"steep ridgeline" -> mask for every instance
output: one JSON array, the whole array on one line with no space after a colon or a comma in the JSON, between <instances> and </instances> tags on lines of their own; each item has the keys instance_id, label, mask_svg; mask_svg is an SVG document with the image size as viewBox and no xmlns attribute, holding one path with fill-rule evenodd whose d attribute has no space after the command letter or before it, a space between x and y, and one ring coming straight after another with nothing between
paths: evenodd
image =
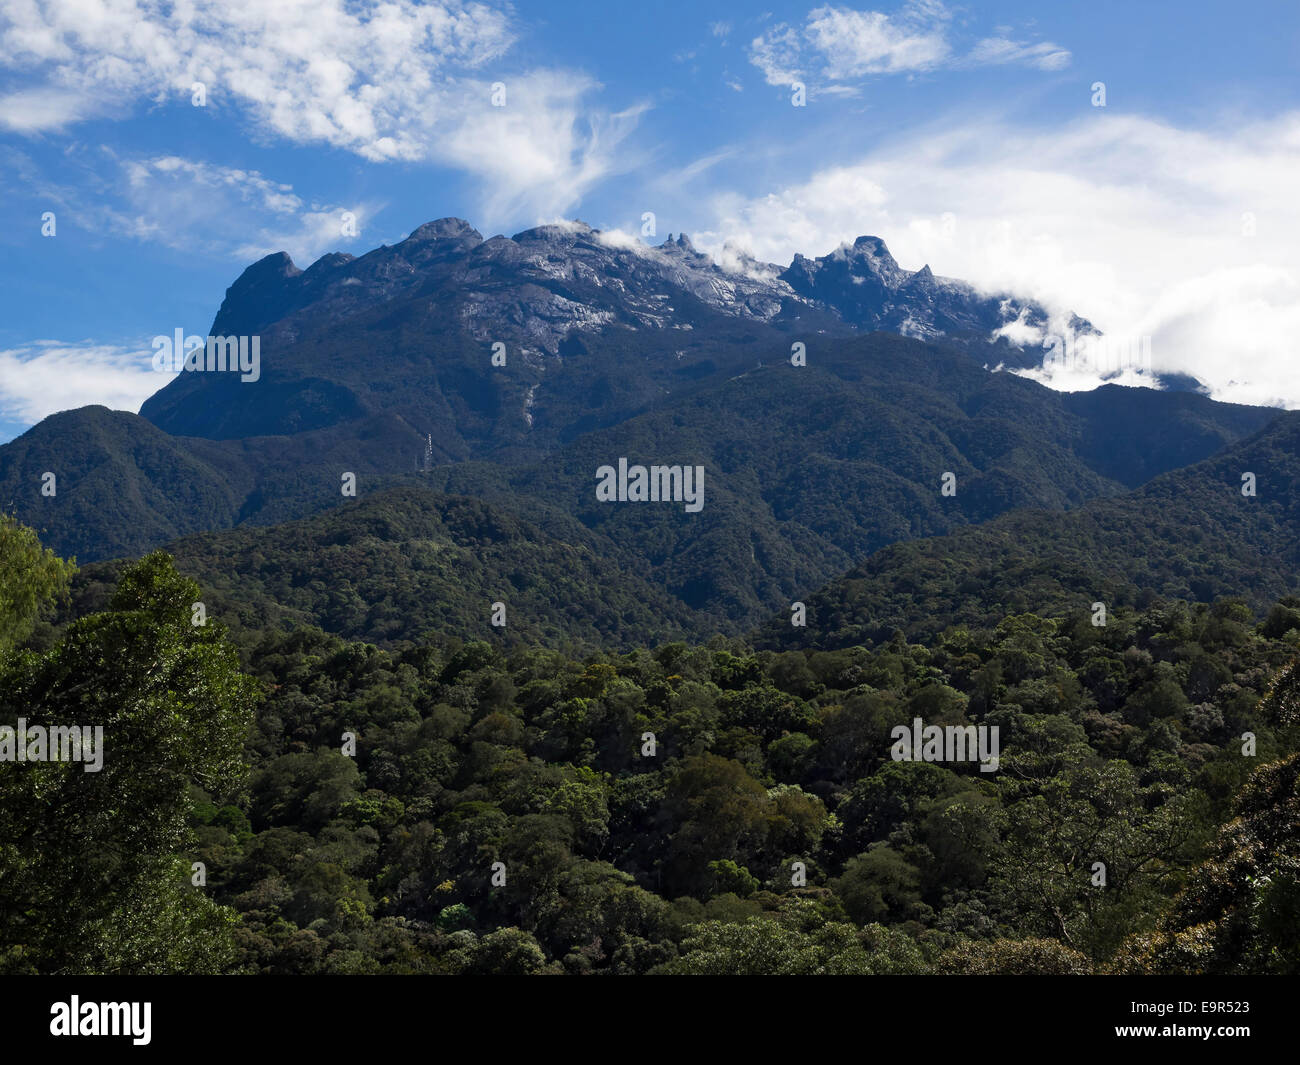
<instances>
[{"instance_id":1,"label":"steep ridgeline","mask_svg":"<svg viewBox=\"0 0 1300 1065\"><path fill-rule=\"evenodd\" d=\"M1300 413L1286 413L1262 431L1213 458L1161 476L1127 495L1093 501L1066 514L1022 509L947 536L893 545L807 598L807 628L791 626L789 610L770 620L759 637L762 646L839 648L885 639L897 628L913 636L932 636L952 626L990 626L1009 613L1032 612L1047 616L1091 617L1094 603L1145 606L1158 597L1209 602L1222 598L1241 599L1257 611L1280 598L1300 592Z\"/></svg>"},{"instance_id":2,"label":"steep ridgeline","mask_svg":"<svg viewBox=\"0 0 1300 1065\"><path fill-rule=\"evenodd\" d=\"M1008 342L993 344L992 339L1011 322L1044 335L1052 326L1048 315L1041 306L1011 297L992 297L959 280L935 276L928 265L914 272L901 269L881 239L862 235L855 243L813 260L797 254L791 265L778 276L799 295L817 306L832 309L838 317L860 329L886 331L921 339L946 339L963 345L970 354L991 365L1000 362L1019 368L1042 365L1042 346L1023 349ZM1070 314L1062 327L1072 335L1095 335L1097 331L1086 321Z\"/></svg>"},{"instance_id":3,"label":"steep ridgeline","mask_svg":"<svg viewBox=\"0 0 1300 1065\"><path fill-rule=\"evenodd\" d=\"M417 436L433 435L439 462L488 453L544 450L585 430L615 423L701 380L727 376L753 365L755 348L824 334L884 330L925 339L954 338L968 344L982 362L1041 363L1042 349L1020 354L991 340L1000 327L1017 320L1045 327L1046 311L1025 301L980 295L962 282L902 270L879 239L866 237L814 261L798 256L787 270L747 260L726 271L680 236L656 248L614 239L578 222L485 239L461 219L444 219L421 226L402 242L361 256L327 255L302 272L281 252L252 265L229 290L210 331L219 336L260 335L264 374L252 389L232 375L185 374L144 404L141 415L169 433L218 439L299 433L387 413L404 418ZM393 461L399 470L424 451L422 438ZM507 366L493 368L487 360L494 344L502 344Z\"/></svg>"},{"instance_id":4,"label":"steep ridgeline","mask_svg":"<svg viewBox=\"0 0 1300 1065\"><path fill-rule=\"evenodd\" d=\"M1104 388L1085 397L1063 396L981 366L1020 358L992 333L1011 320L1042 324L1042 309L898 266L880 241L869 237L813 261L798 257L787 270L747 260L725 270L680 237L656 248L630 244L573 222L485 240L464 221L446 219L419 227L402 243L360 256L327 255L303 272L281 253L251 265L229 290L211 329L212 336L258 338L256 381L231 371L184 372L144 404L140 417L93 407L56 414L0 450L0 501L43 532L49 545L85 561L138 553L188 533L301 518L340 502L340 475L352 471L369 492L424 467L460 467L440 474L447 491L498 491L494 506L565 516L624 538L646 538L645 556L676 595L726 628L765 616L774 597L819 584L884 544L992 516L1014 506L1066 507L1200 459L1263 425L1274 412L1215 404L1198 395ZM591 509L589 452L667 462L666 449L709 468L710 510L680 529L661 514ZM979 474L959 503L934 498L939 471ZM796 343L807 351L807 367L789 364ZM46 472L56 474L57 494L42 493Z\"/></svg>"}]
</instances>

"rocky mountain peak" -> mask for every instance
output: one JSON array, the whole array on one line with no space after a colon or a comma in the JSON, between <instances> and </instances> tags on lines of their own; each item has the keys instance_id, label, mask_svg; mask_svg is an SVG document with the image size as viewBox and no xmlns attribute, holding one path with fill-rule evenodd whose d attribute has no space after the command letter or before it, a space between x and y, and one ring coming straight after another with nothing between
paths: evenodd
<instances>
[{"instance_id":1,"label":"rocky mountain peak","mask_svg":"<svg viewBox=\"0 0 1300 1065\"><path fill-rule=\"evenodd\" d=\"M214 335L253 333L261 326L282 316L290 304L297 280L303 273L286 252L281 251L269 254L247 267L228 289L212 329Z\"/></svg>"},{"instance_id":2,"label":"rocky mountain peak","mask_svg":"<svg viewBox=\"0 0 1300 1065\"><path fill-rule=\"evenodd\" d=\"M880 237L865 234L814 259L798 253L784 270L731 249L717 258L698 250L683 231L655 246L618 234L604 234L579 220L550 223L487 240L463 218L445 217L422 224L396 246L382 246L359 257L335 252L321 257L304 273L282 251L253 263L229 289L213 329L217 334L271 333L274 348L326 323L336 325L407 299L433 299L439 315L478 341L500 337L557 358L573 335L617 328L661 330L695 328L679 316L694 300L725 316L768 322L803 316L809 306L854 329L883 330L921 338L947 336L982 345L1013 319L1046 322L1046 312L1022 301L982 295L963 283L935 276L928 264L916 271L903 270ZM1032 362L1042 353L1025 353Z\"/></svg>"},{"instance_id":3,"label":"rocky mountain peak","mask_svg":"<svg viewBox=\"0 0 1300 1065\"><path fill-rule=\"evenodd\" d=\"M545 224L518 233L509 239L517 243L547 242L552 243L571 244L580 239L593 237L599 232L582 221L574 220L570 222Z\"/></svg>"},{"instance_id":4,"label":"rocky mountain peak","mask_svg":"<svg viewBox=\"0 0 1300 1065\"><path fill-rule=\"evenodd\" d=\"M333 270L355 260L355 256L347 253L332 252L323 255L308 267L303 276L308 277Z\"/></svg>"},{"instance_id":5,"label":"rocky mountain peak","mask_svg":"<svg viewBox=\"0 0 1300 1065\"><path fill-rule=\"evenodd\" d=\"M481 243L483 239L482 235L465 220L454 217L445 217L421 225L409 235L406 242L419 242L435 240L455 240L466 241L473 245Z\"/></svg>"}]
</instances>

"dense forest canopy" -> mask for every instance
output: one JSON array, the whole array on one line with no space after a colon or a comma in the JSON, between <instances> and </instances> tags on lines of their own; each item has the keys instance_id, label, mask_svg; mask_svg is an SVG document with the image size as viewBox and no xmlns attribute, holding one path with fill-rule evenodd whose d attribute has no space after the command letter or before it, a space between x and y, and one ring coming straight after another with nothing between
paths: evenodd
<instances>
[{"instance_id":1,"label":"dense forest canopy","mask_svg":"<svg viewBox=\"0 0 1300 1065\"><path fill-rule=\"evenodd\" d=\"M1021 612L912 643L902 632L856 647L762 651L732 637L572 656L552 649L433 637L380 647L301 625L293 631L194 620L203 593L159 552L123 568L111 594L69 599L70 569L13 520L0 525L0 698L4 721L105 725L104 772L54 762L0 767L0 964L6 972L879 973L1300 972L1300 673L1300 600L1282 599L1258 620L1240 600L1203 604L1161 599L1112 611L1102 627L1085 611L1054 619ZM918 719L935 726L999 728L999 768L891 758L891 732Z\"/></svg>"}]
</instances>

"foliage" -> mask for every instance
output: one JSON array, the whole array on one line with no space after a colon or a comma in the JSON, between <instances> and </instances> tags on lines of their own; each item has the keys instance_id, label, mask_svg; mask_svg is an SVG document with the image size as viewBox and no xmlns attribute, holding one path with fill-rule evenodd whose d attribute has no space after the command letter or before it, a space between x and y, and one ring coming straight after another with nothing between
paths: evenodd
<instances>
[{"instance_id":1,"label":"foliage","mask_svg":"<svg viewBox=\"0 0 1300 1065\"><path fill-rule=\"evenodd\" d=\"M222 971L281 973L774 973L1294 971L1300 672L1288 669L1300 644L1288 599L1255 624L1241 602L1158 602L1113 611L1104 627L1023 613L911 643L901 632L874 646L770 651L727 639L588 653L435 638L379 647L311 629L244 628L237 654L218 626L189 623L200 590L156 554L127 569L99 608L59 628L41 627L9 663L2 688L5 715L39 720L102 720L116 739L100 775L57 764L2 767L4 964L13 971ZM1000 766L987 774L974 762L894 761L890 733L917 718L943 725L999 728ZM191 890L182 875L191 860L205 863L207 888Z\"/></svg>"},{"instance_id":2,"label":"foliage","mask_svg":"<svg viewBox=\"0 0 1300 1065\"><path fill-rule=\"evenodd\" d=\"M91 760L0 761L0 968L21 972L136 973L220 971L230 963L234 914L191 885L191 787L222 793L236 787L245 772L242 745L251 718L256 684L239 672L238 657L217 626L199 627L190 623L199 587L176 574L166 556L155 553L126 570L108 610L79 619L46 651L29 650L0 663L0 721L12 731L22 722L27 729L79 726L100 732L98 769ZM49 559L29 552L0 558L6 581L33 586L32 574L58 572ZM12 611L4 620L12 632Z\"/></svg>"}]
</instances>

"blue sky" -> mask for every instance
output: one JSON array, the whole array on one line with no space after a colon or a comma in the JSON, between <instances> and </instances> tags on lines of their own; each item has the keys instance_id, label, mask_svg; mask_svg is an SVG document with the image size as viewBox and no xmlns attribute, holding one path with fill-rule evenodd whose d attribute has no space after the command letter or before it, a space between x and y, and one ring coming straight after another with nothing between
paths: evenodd
<instances>
[{"instance_id":1,"label":"blue sky","mask_svg":"<svg viewBox=\"0 0 1300 1065\"><path fill-rule=\"evenodd\" d=\"M438 216L463 216L487 235L566 217L640 235L643 213L655 212L655 243L683 230L726 263L732 248L785 264L795 251L821 255L862 232L882 236L905 268L921 267L1083 314L1114 335L1149 337L1156 367L1195 373L1221 399L1300 406L1300 212L1294 200L1300 165L1300 16L1291 2L1037 4L1033 3L781 4L681 3L345 4L340 0L158 4L127 0L10 1L0 20L0 441L54 411L97 401L130 411L163 382L150 368L150 338L179 328L205 334L226 287L258 256L284 248L302 268L330 249L362 253ZM793 82L805 86L806 106L792 106ZM491 106L494 83L505 85L505 107ZM55 235L41 235L45 211L55 212ZM205 84L204 106L193 106L193 82ZM1094 82L1105 82L1105 107L1095 106ZM1090 381L1060 378L1055 387L1086 387Z\"/></svg>"}]
</instances>

